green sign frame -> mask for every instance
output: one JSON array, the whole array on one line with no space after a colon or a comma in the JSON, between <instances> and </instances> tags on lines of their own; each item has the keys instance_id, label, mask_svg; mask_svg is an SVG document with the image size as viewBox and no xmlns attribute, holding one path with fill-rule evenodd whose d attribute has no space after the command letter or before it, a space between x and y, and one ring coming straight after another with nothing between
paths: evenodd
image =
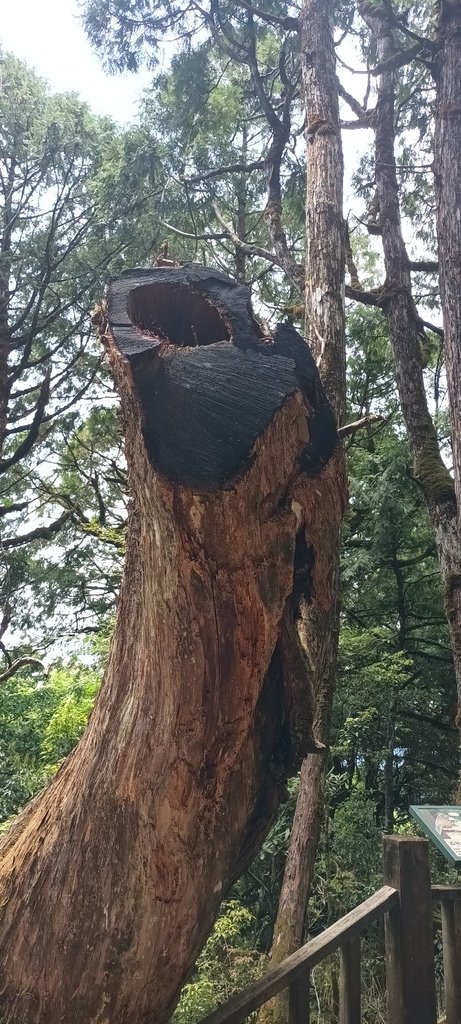
<instances>
[{"instance_id":1,"label":"green sign frame","mask_svg":"<svg viewBox=\"0 0 461 1024\"><path fill-rule=\"evenodd\" d=\"M422 806L409 806L410 815L451 865L461 867L461 806L437 805L424 805Z\"/></svg>"}]
</instances>

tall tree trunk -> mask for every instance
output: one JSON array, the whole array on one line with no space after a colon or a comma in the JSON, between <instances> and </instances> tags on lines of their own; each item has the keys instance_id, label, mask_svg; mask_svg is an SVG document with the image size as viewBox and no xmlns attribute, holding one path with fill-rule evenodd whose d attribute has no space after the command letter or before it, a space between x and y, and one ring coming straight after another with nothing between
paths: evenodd
<instances>
[{"instance_id":1,"label":"tall tree trunk","mask_svg":"<svg viewBox=\"0 0 461 1024\"><path fill-rule=\"evenodd\" d=\"M301 15L301 45L307 149L306 242L306 333L328 395L339 423L343 419L345 407L344 236L343 223L343 166L335 56L330 8L323 0L304 0ZM323 814L323 797L326 751L321 757L306 760L302 765L299 790L271 949L271 963L275 965L302 943L317 846ZM327 746L336 675L339 625L339 590L340 516L329 522L328 560L325 565L323 595L314 606L306 603L302 610L302 624L315 702L315 733ZM259 1020L272 1024L285 1024L287 1017L287 995L283 994L262 1009ZM338 450L334 475L342 480L346 492L346 474L344 453Z\"/></svg>"},{"instance_id":2,"label":"tall tree trunk","mask_svg":"<svg viewBox=\"0 0 461 1024\"><path fill-rule=\"evenodd\" d=\"M13 218L12 213L12 198L16 167L14 159L12 159L6 181L2 181L0 193L2 197L0 220L0 458L2 458L7 429L8 409L11 388L10 371L9 363L12 345L10 318L11 284L11 251Z\"/></svg>"},{"instance_id":3,"label":"tall tree trunk","mask_svg":"<svg viewBox=\"0 0 461 1024\"><path fill-rule=\"evenodd\" d=\"M211 928L222 895L259 845L283 797L285 779L316 744L312 732L312 709L303 650L296 630L300 580L304 591L313 572L313 603L325 599L330 520L336 524L343 503L342 482L328 458L336 443L335 425L307 346L292 327L278 327L272 342L264 339L250 311L247 292L220 274L193 265L181 270L164 269L124 276L109 287L108 322L101 325L121 399L132 497L126 564L108 669L85 735L46 790L25 809L2 844L0 863L0 1017L3 1024L157 1024L168 1020L182 984Z\"/></svg>"},{"instance_id":4,"label":"tall tree trunk","mask_svg":"<svg viewBox=\"0 0 461 1024\"><path fill-rule=\"evenodd\" d=\"M435 112L435 176L437 199L437 226L440 286L443 317L445 358L452 432L453 467L458 516L458 538L461 538L461 0L450 3L441 0L439 7L436 70L437 98ZM460 657L461 647L461 556L453 563L451 575L445 582L446 606L455 636L454 647ZM461 705L461 672L458 667L458 691Z\"/></svg>"},{"instance_id":5,"label":"tall tree trunk","mask_svg":"<svg viewBox=\"0 0 461 1024\"><path fill-rule=\"evenodd\" d=\"M238 237L246 243L247 233L247 175L243 173L238 176L236 183L236 221L235 226ZM247 257L244 247L235 247L235 275L236 279L239 284L245 284L246 278L246 263ZM241 160L243 165L247 164L248 154L248 126L245 120L242 129L242 133Z\"/></svg>"},{"instance_id":6,"label":"tall tree trunk","mask_svg":"<svg viewBox=\"0 0 461 1024\"><path fill-rule=\"evenodd\" d=\"M382 237L386 276L385 303L401 408L412 452L414 475L422 489L434 531L437 553L442 579L458 692L458 708L461 704L461 536L458 526L457 508L453 480L441 457L435 427L428 408L424 384L422 351L424 346L424 330L413 299L409 261L401 229L399 198L394 148L395 140L395 72L387 69L379 77L377 104L374 117L375 131L375 169L379 211L379 224ZM367 3L359 3L359 11L376 39L378 64L383 65L395 56L393 32L384 11Z\"/></svg>"}]
</instances>

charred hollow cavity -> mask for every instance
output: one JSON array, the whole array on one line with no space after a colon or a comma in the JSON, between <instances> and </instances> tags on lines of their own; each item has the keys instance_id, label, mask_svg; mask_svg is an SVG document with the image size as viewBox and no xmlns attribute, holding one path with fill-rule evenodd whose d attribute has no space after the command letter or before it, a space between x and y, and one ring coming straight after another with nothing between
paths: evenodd
<instances>
[{"instance_id":1,"label":"charred hollow cavity","mask_svg":"<svg viewBox=\"0 0 461 1024\"><path fill-rule=\"evenodd\" d=\"M202 295L187 285L160 282L137 287L128 292L127 311L133 326L143 332L179 347L192 347L203 346L231 340L230 330L223 317L216 307Z\"/></svg>"}]
</instances>

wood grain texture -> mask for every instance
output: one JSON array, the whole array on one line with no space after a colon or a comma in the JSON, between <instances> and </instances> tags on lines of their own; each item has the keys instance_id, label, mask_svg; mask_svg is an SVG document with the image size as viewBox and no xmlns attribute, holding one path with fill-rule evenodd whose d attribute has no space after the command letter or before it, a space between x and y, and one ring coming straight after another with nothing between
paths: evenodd
<instances>
[{"instance_id":1,"label":"wood grain texture","mask_svg":"<svg viewBox=\"0 0 461 1024\"><path fill-rule=\"evenodd\" d=\"M312 575L311 601L323 602L330 583L321 577L330 538L329 523L341 517L345 500L342 477L336 479L331 459L313 480L302 467L317 402L326 401L313 376L311 404L297 377L295 361L271 350L254 321L243 290L202 267L129 274L109 289L109 322L102 316L99 325L120 395L132 498L125 569L110 657L101 691L83 738L48 787L19 817L0 850L0 1017L3 1024L158 1024L169 1019L181 986L209 932L224 893L261 842L285 793L285 782L309 749L314 749L312 697L293 591L297 570ZM177 320L168 294L151 287L159 282L193 289L188 315ZM198 344L182 344L182 333L192 325ZM150 288L133 303L132 290ZM229 337L219 336L224 321ZM306 565L305 549L313 549Z\"/></svg>"},{"instance_id":2,"label":"wood grain texture","mask_svg":"<svg viewBox=\"0 0 461 1024\"><path fill-rule=\"evenodd\" d=\"M340 1011L339 1024L361 1024L362 1017L361 1012L361 956L360 935L343 944L341 948L340 971Z\"/></svg>"},{"instance_id":3,"label":"wood grain texture","mask_svg":"<svg viewBox=\"0 0 461 1024\"><path fill-rule=\"evenodd\" d=\"M385 926L387 997L389 1020L394 1024L436 1024L436 1005L431 886L430 882L429 849L427 841L413 837L385 836L383 846L384 876L386 882L399 890L399 907L386 917Z\"/></svg>"},{"instance_id":4,"label":"wood grain texture","mask_svg":"<svg viewBox=\"0 0 461 1024\"><path fill-rule=\"evenodd\" d=\"M459 937L459 902L454 900L444 900L441 905L443 950L444 982L446 1024L458 1024L461 1019L461 981L459 967L460 958Z\"/></svg>"}]
</instances>

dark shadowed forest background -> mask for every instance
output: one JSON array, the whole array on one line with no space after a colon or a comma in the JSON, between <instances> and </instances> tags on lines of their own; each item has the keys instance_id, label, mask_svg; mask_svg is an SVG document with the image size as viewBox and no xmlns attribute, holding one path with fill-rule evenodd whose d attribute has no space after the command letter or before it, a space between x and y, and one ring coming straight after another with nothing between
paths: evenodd
<instances>
[{"instance_id":1,"label":"dark shadowed forest background","mask_svg":"<svg viewBox=\"0 0 461 1024\"><path fill-rule=\"evenodd\" d=\"M305 335L306 198L312 181L306 173L306 148L321 125L306 126L306 48L300 47L299 19L308 6L268 0L261 4L88 0L80 6L87 33L109 72L149 70L136 124L123 128L91 111L75 94L54 94L35 71L3 52L0 123L0 814L2 831L49 780L85 730L108 654L122 569L129 499L117 396L90 318L110 277L130 267L152 267L159 258L212 265L249 286L256 314L269 328L286 319ZM456 403L450 405L445 343L452 313L438 254L450 246L439 192L443 141L440 120L444 34L450 17L461 25L460 3L339 1L330 4L346 173L341 263L345 263L346 393L343 401L330 367L325 380L342 418L349 483L349 504L342 531L339 647L332 709L321 722L329 750L322 781L323 817L303 937L316 934L381 885L381 833L412 831L409 804L455 802L459 767L457 676L461 662L461 625L451 587L461 587L452 439L461 435ZM175 1024L192 1024L267 967L299 785L294 777L277 819L250 867L233 887L175 1011ZM365 1021L384 1021L382 943L378 929L364 952ZM337 1020L338 966L334 958L312 972L313 1021ZM461 152L460 111L450 129ZM448 870L434 857L434 880L443 881ZM460 440L454 441L455 465L461 465ZM315 294L315 269L307 288Z\"/></svg>"}]
</instances>

